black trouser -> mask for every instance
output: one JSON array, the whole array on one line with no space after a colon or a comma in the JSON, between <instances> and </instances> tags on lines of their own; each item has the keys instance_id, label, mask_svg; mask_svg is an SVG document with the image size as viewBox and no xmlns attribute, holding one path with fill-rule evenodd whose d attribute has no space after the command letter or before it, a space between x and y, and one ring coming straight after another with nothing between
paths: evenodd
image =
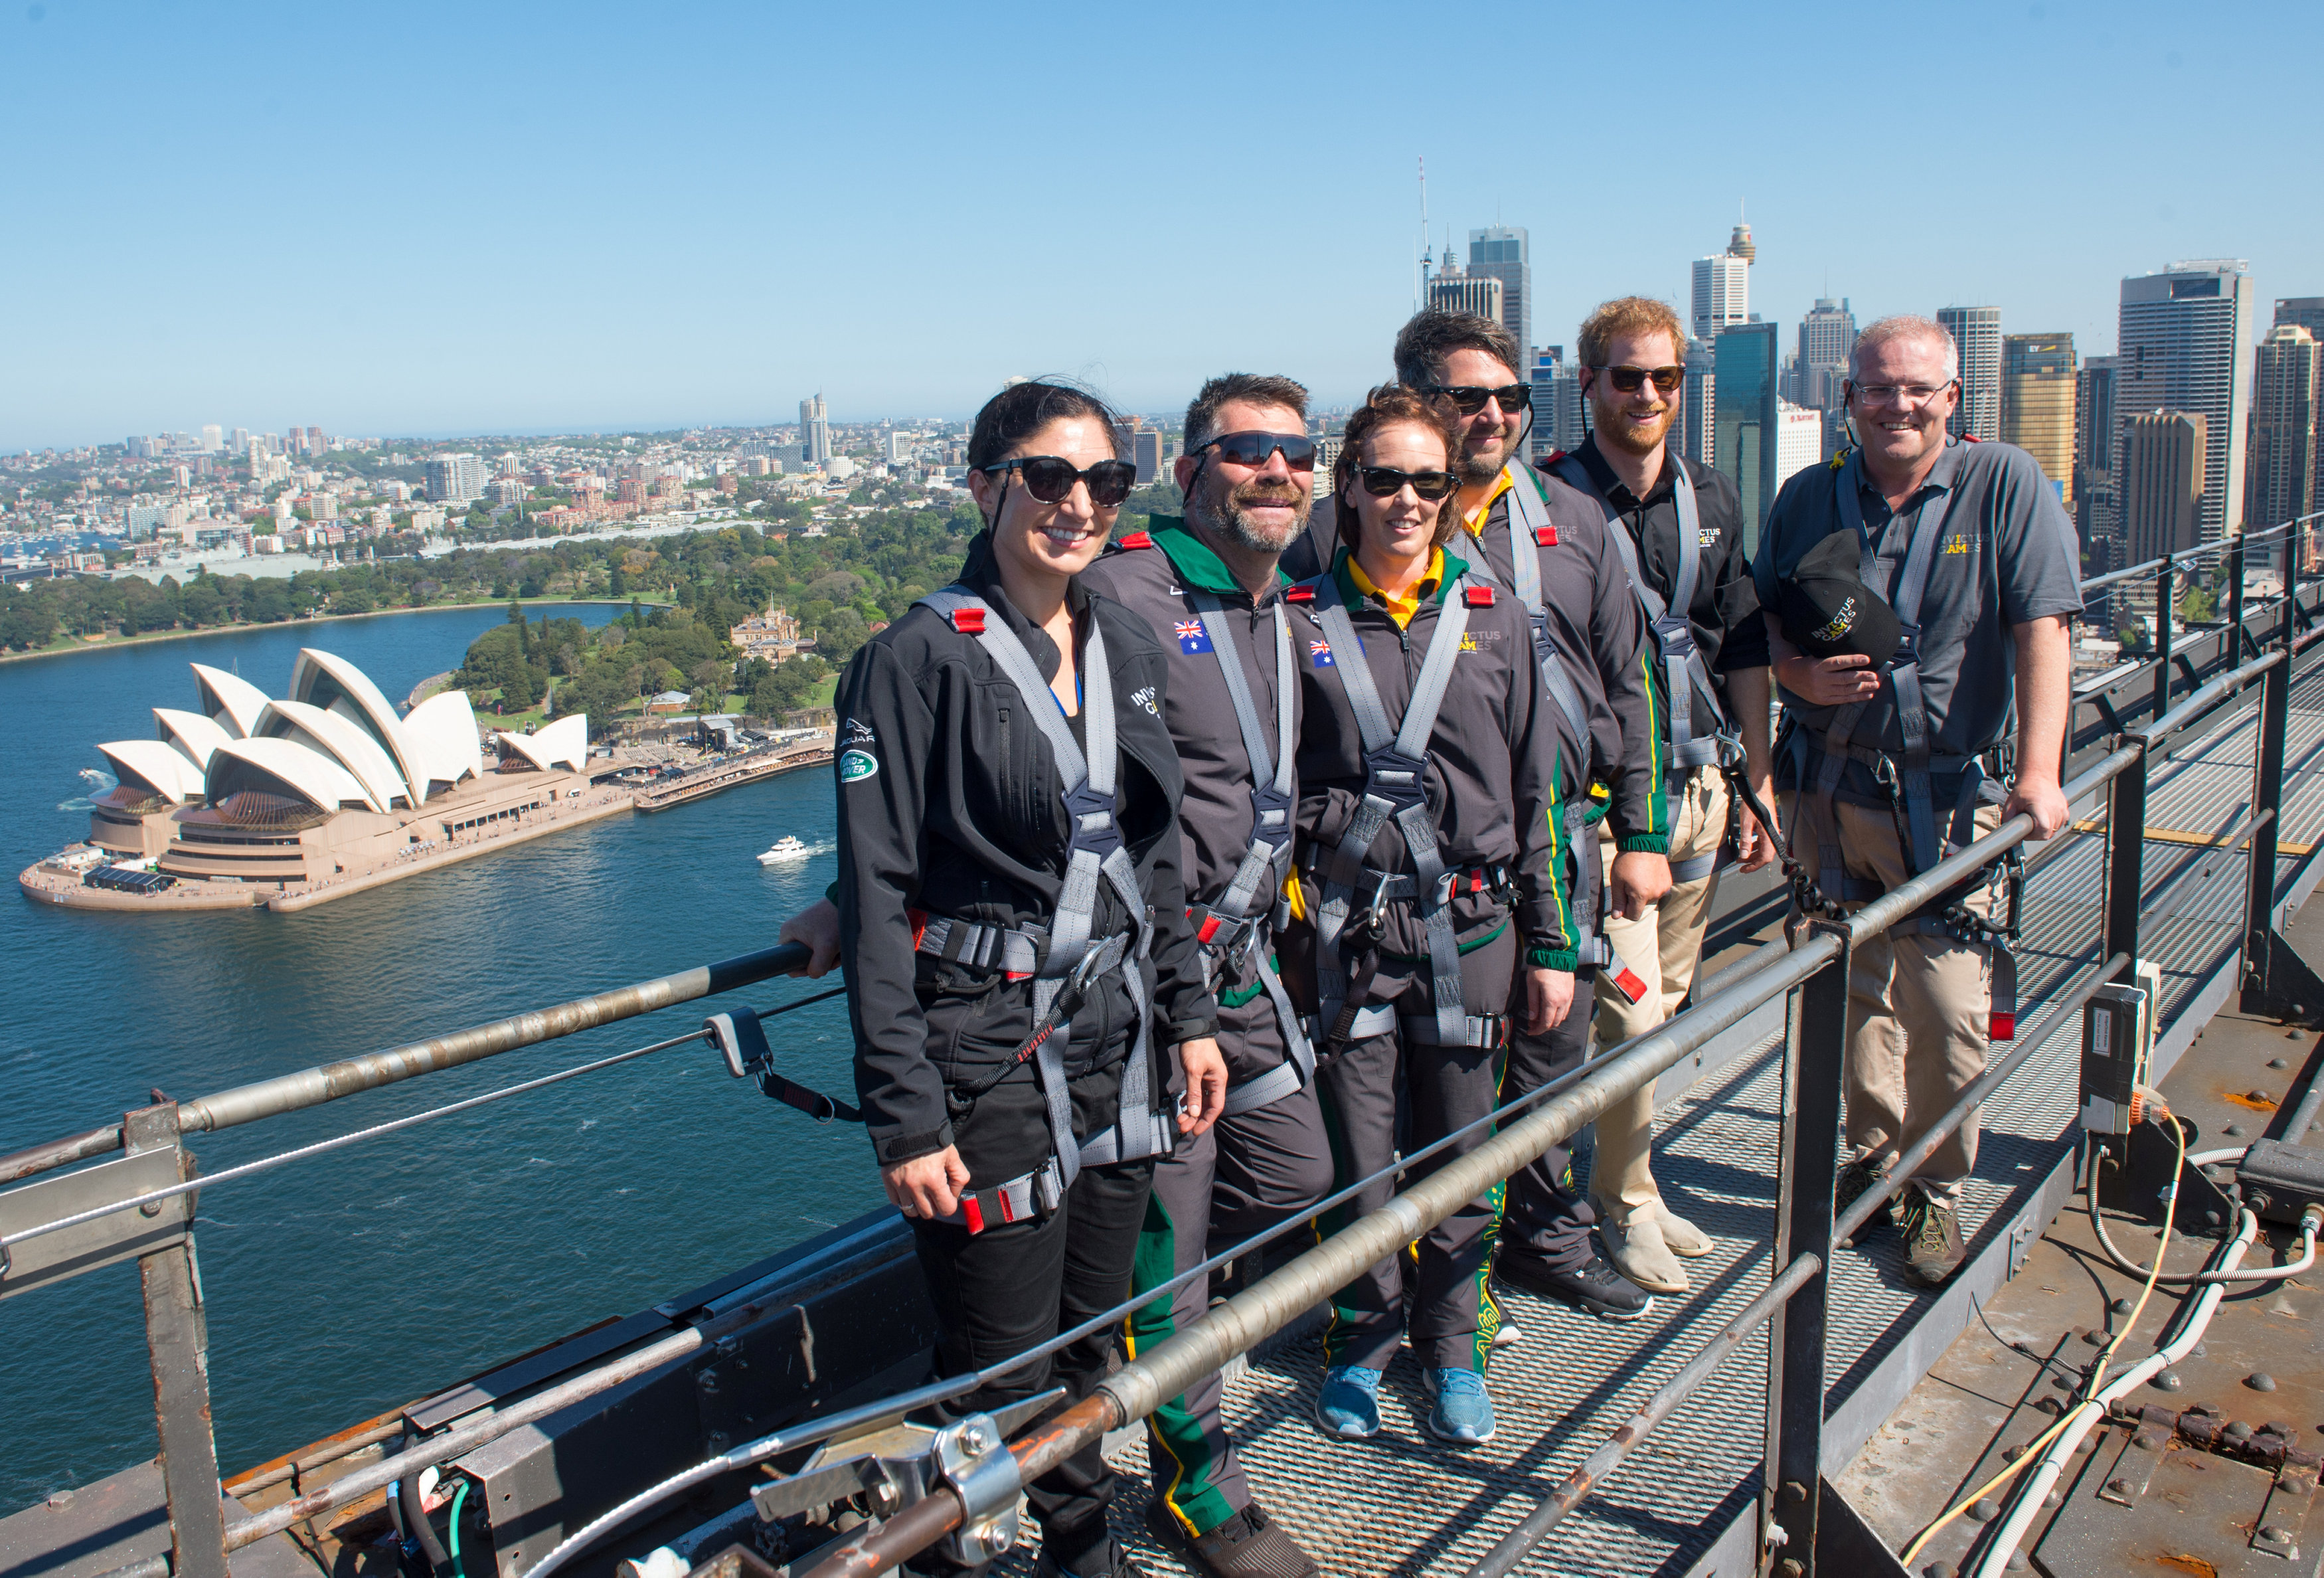
<instances>
[{"instance_id":1,"label":"black trouser","mask_svg":"<svg viewBox=\"0 0 2324 1578\"><path fill-rule=\"evenodd\" d=\"M1510 1177L1505 1195L1499 1240L1501 1256L1522 1255L1558 1272L1577 1269L1595 1254L1590 1235L1598 1217L1585 1193L1573 1188L1569 1146L1554 1147ZM1585 970L1576 975L1573 1003L1563 1021L1542 1038L1522 1034L1524 1006L1521 996L1512 1003L1513 1033L1500 1092L1502 1104L1531 1092L1578 1068L1589 1055L1595 971Z\"/></svg>"}]
</instances>

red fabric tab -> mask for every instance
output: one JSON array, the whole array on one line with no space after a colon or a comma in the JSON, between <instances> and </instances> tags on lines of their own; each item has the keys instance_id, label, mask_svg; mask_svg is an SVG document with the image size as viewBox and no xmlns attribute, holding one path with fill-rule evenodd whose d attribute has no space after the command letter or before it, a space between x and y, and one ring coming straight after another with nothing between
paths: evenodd
<instances>
[{"instance_id":1,"label":"red fabric tab","mask_svg":"<svg viewBox=\"0 0 2324 1578\"><path fill-rule=\"evenodd\" d=\"M996 1197L1004 1223L1012 1223L1016 1220L1010 1197L1006 1189L997 1192Z\"/></svg>"},{"instance_id":2,"label":"red fabric tab","mask_svg":"<svg viewBox=\"0 0 2324 1578\"><path fill-rule=\"evenodd\" d=\"M1218 932L1221 923L1217 916L1213 915L1205 918L1197 934L1199 943L1209 944Z\"/></svg>"},{"instance_id":3,"label":"red fabric tab","mask_svg":"<svg viewBox=\"0 0 2324 1578\"><path fill-rule=\"evenodd\" d=\"M1994 1011L1990 1014L1989 1031L1989 1040L2000 1042L2014 1041L2016 1015L2013 1012Z\"/></svg>"},{"instance_id":4,"label":"red fabric tab","mask_svg":"<svg viewBox=\"0 0 2324 1578\"><path fill-rule=\"evenodd\" d=\"M1312 586L1302 585L1289 588L1284 594L1285 602L1302 603L1309 603L1314 601L1315 592Z\"/></svg>"},{"instance_id":5,"label":"red fabric tab","mask_svg":"<svg viewBox=\"0 0 2324 1578\"><path fill-rule=\"evenodd\" d=\"M1004 971L1005 979L1014 982L1031 978L1032 973L1024 972Z\"/></svg>"},{"instance_id":6,"label":"red fabric tab","mask_svg":"<svg viewBox=\"0 0 2324 1578\"><path fill-rule=\"evenodd\" d=\"M956 632L967 634L982 634L984 630L984 610L980 608L962 608L952 611L951 619Z\"/></svg>"},{"instance_id":7,"label":"red fabric tab","mask_svg":"<svg viewBox=\"0 0 2324 1578\"><path fill-rule=\"evenodd\" d=\"M1558 448L1536 463L1536 468L1545 471L1567 457L1568 452Z\"/></svg>"},{"instance_id":8,"label":"red fabric tab","mask_svg":"<svg viewBox=\"0 0 2324 1578\"><path fill-rule=\"evenodd\" d=\"M1634 1005L1643 1001L1647 990L1646 983L1625 964L1611 977L1617 988Z\"/></svg>"},{"instance_id":9,"label":"red fabric tab","mask_svg":"<svg viewBox=\"0 0 2324 1578\"><path fill-rule=\"evenodd\" d=\"M927 911L907 909L908 920L912 929L913 945L916 951L919 948L922 943L929 917Z\"/></svg>"},{"instance_id":10,"label":"red fabric tab","mask_svg":"<svg viewBox=\"0 0 2324 1578\"><path fill-rule=\"evenodd\" d=\"M985 1226L980 1204L972 1193L962 1197L962 1204L967 1229L972 1235L981 1233Z\"/></svg>"},{"instance_id":11,"label":"red fabric tab","mask_svg":"<svg viewBox=\"0 0 2324 1578\"><path fill-rule=\"evenodd\" d=\"M1121 536L1116 540L1117 547L1125 549L1141 549L1152 548L1153 544L1149 532L1140 531Z\"/></svg>"},{"instance_id":12,"label":"red fabric tab","mask_svg":"<svg viewBox=\"0 0 2324 1578\"><path fill-rule=\"evenodd\" d=\"M1469 607L1489 607L1493 605L1494 589L1489 586L1475 586L1466 589L1464 599Z\"/></svg>"},{"instance_id":13,"label":"red fabric tab","mask_svg":"<svg viewBox=\"0 0 2324 1578\"><path fill-rule=\"evenodd\" d=\"M1553 523L1536 529L1536 533L1537 544L1544 547L1558 547L1559 540L1556 529Z\"/></svg>"}]
</instances>

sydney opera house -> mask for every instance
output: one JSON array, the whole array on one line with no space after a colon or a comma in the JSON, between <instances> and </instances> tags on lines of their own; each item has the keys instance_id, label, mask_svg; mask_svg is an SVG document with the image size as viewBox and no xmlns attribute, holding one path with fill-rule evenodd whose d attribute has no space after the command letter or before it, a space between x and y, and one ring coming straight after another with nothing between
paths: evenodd
<instances>
[{"instance_id":1,"label":"sydney opera house","mask_svg":"<svg viewBox=\"0 0 2324 1578\"><path fill-rule=\"evenodd\" d=\"M401 715L371 680L346 659L310 647L299 651L286 697L275 699L235 674L193 663L194 708L154 707L155 737L99 744L118 784L94 799L88 846L24 872L24 884L43 900L113 907L130 892L167 889L168 908L244 907L338 885L365 885L517 834L576 820L588 792L586 717L570 715L528 735L501 733L490 764L466 693L448 689ZM32 881L51 869L72 882Z\"/></svg>"}]
</instances>

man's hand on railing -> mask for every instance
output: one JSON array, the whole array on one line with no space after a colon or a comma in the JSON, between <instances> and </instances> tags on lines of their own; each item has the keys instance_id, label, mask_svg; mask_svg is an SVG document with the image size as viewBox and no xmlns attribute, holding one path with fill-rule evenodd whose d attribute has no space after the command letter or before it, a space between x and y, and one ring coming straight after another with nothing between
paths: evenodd
<instances>
[{"instance_id":1,"label":"man's hand on railing","mask_svg":"<svg viewBox=\"0 0 2324 1578\"><path fill-rule=\"evenodd\" d=\"M1524 1029L1527 1035L1543 1036L1563 1022L1571 1010L1575 990L1575 977L1572 973L1529 966L1526 971L1526 1015Z\"/></svg>"},{"instance_id":2,"label":"man's hand on railing","mask_svg":"<svg viewBox=\"0 0 2324 1578\"><path fill-rule=\"evenodd\" d=\"M840 949L840 922L835 904L825 898L788 919L779 932L778 944L798 942L809 947L811 957L807 964L788 974L811 979L819 979L838 964Z\"/></svg>"},{"instance_id":3,"label":"man's hand on railing","mask_svg":"<svg viewBox=\"0 0 2324 1578\"><path fill-rule=\"evenodd\" d=\"M946 1146L943 1150L881 1168L881 1177L888 1198L908 1217L933 1221L949 1215L958 1208L959 1199L972 1179L954 1146Z\"/></svg>"},{"instance_id":4,"label":"man's hand on railing","mask_svg":"<svg viewBox=\"0 0 2324 1578\"><path fill-rule=\"evenodd\" d=\"M1782 686L1816 706L1836 706L1869 698L1879 688L1880 676L1871 668L1871 659L1862 653L1845 653L1820 660L1796 653L1778 657L1775 667Z\"/></svg>"},{"instance_id":5,"label":"man's hand on railing","mask_svg":"<svg viewBox=\"0 0 2324 1578\"><path fill-rule=\"evenodd\" d=\"M2022 812L2032 817L2034 824L2032 838L2044 841L2053 836L2065 826L2069 814L2069 805L2056 779L2021 774L2002 810L2004 821Z\"/></svg>"}]
</instances>

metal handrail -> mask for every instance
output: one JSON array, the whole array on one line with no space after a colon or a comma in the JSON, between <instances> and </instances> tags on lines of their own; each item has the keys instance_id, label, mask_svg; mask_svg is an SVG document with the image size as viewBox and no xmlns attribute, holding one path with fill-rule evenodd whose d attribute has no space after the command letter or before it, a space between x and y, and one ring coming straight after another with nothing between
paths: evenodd
<instances>
[{"instance_id":1,"label":"metal handrail","mask_svg":"<svg viewBox=\"0 0 2324 1578\"><path fill-rule=\"evenodd\" d=\"M2246 547L2265 541L2303 525L2324 521L2324 512L2255 531L2246 531L2213 542L2201 544L2080 581L2080 589L2087 595L2090 591L2137 577L2153 574L2163 568L2212 554L2231 552L2239 545Z\"/></svg>"}]
</instances>

